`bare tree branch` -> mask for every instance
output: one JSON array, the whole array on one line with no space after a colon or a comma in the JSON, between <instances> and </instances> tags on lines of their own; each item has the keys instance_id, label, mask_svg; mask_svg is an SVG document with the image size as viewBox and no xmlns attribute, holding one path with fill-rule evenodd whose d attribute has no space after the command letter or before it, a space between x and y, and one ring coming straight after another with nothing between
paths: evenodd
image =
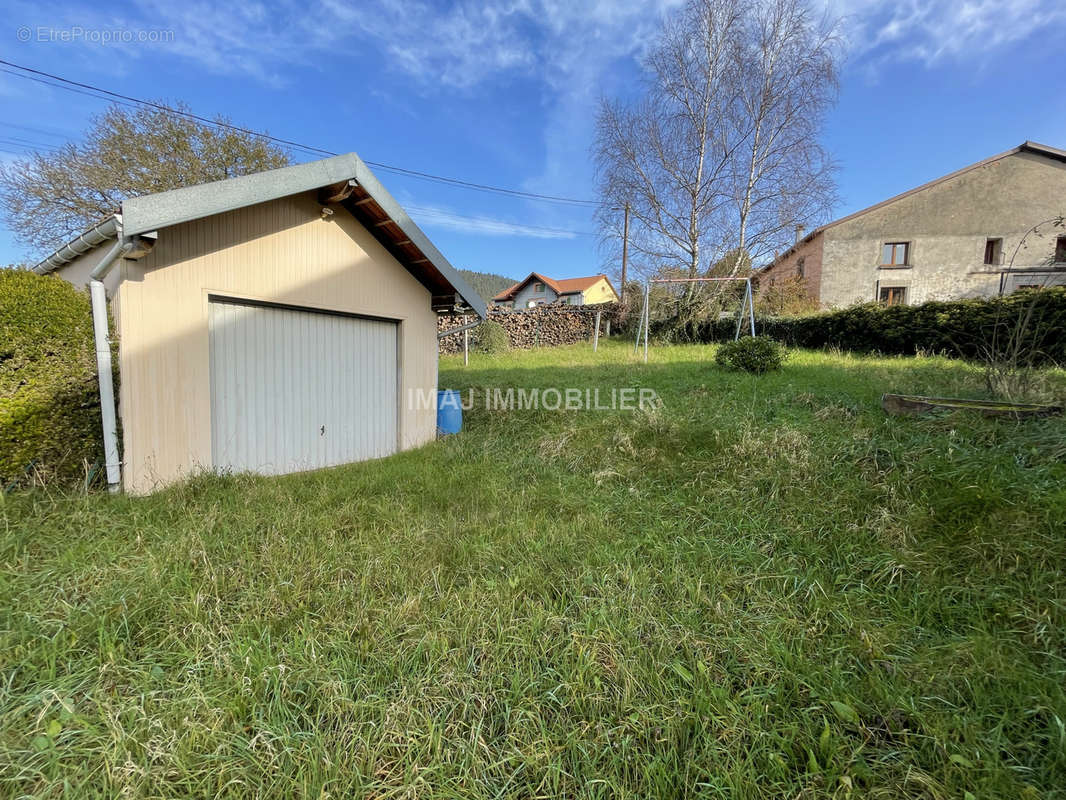
<instances>
[{"instance_id":1,"label":"bare tree branch","mask_svg":"<svg viewBox=\"0 0 1066 800\"><path fill-rule=\"evenodd\" d=\"M51 154L35 153L0 167L0 209L17 239L42 254L73 238L118 209L123 199L280 167L290 162L288 154L260 136L217 128L154 108L129 109L115 105L93 120L82 144L67 143Z\"/></svg>"}]
</instances>

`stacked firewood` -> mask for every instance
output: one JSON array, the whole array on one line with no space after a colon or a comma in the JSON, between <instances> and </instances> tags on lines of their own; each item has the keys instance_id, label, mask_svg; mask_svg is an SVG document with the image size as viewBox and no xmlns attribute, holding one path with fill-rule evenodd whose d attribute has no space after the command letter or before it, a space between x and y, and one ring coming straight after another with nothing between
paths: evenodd
<instances>
[{"instance_id":1,"label":"stacked firewood","mask_svg":"<svg viewBox=\"0 0 1066 800\"><path fill-rule=\"evenodd\" d=\"M584 306L549 306L519 311L490 309L488 319L502 325L508 334L511 346L517 349L527 349L571 344L592 339L597 310L601 315L600 336L606 335L608 319L616 325L619 312L618 303ZM442 331L475 322L476 316L442 315L438 317L438 330ZM440 353L463 352L463 333L457 333L440 339ZM476 328L470 331L471 341L476 337Z\"/></svg>"}]
</instances>

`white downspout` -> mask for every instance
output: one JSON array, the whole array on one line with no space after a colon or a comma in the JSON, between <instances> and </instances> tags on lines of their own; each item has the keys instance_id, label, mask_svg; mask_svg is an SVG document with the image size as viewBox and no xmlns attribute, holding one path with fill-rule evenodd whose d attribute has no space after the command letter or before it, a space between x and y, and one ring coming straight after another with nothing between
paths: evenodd
<instances>
[{"instance_id":1,"label":"white downspout","mask_svg":"<svg viewBox=\"0 0 1066 800\"><path fill-rule=\"evenodd\" d=\"M120 257L133 249L133 244L124 238L119 227L117 240L96 267L91 272L89 285L97 362L99 391L100 397L106 473L109 491L116 492L121 488L121 464L118 447L116 408L113 381L111 343L109 333L106 292L102 280Z\"/></svg>"}]
</instances>

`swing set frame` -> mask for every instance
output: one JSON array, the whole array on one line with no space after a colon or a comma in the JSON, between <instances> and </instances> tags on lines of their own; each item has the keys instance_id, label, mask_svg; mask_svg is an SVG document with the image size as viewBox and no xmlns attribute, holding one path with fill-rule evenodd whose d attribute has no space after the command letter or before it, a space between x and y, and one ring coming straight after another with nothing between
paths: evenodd
<instances>
[{"instance_id":1,"label":"swing set frame","mask_svg":"<svg viewBox=\"0 0 1066 800\"><path fill-rule=\"evenodd\" d=\"M737 317L734 341L739 340L746 313L750 324L750 336L756 336L755 325L753 293L751 278L733 277L702 277L700 278L671 278L649 279L645 281L643 304L634 347L634 354L639 347L643 335L643 357L644 363L648 362L650 310L650 290L652 284L677 284L731 282L745 282L744 296Z\"/></svg>"}]
</instances>

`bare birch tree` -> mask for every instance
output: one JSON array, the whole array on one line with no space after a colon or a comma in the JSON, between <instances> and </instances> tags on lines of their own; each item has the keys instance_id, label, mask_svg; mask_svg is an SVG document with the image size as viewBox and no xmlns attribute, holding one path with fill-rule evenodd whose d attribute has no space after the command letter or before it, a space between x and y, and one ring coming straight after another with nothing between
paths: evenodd
<instances>
[{"instance_id":1,"label":"bare birch tree","mask_svg":"<svg viewBox=\"0 0 1066 800\"><path fill-rule=\"evenodd\" d=\"M94 119L82 142L64 144L54 152L38 152L0 166L0 212L18 240L40 254L77 235L117 209L124 198L248 174L289 164L288 154L263 137L233 129L214 127L164 109L145 107L130 110L116 104ZM177 104L176 109L186 111L185 105Z\"/></svg>"},{"instance_id":2,"label":"bare birch tree","mask_svg":"<svg viewBox=\"0 0 1066 800\"><path fill-rule=\"evenodd\" d=\"M734 72L741 59L735 49L740 39L742 18L739 0L693 0L682 13L664 22L658 42L644 61L648 75L645 97L633 106L604 101L599 115L596 147L602 199L601 224L609 229L617 224L620 211L628 203L632 220L630 247L635 260L658 272L698 277L710 252L717 250L728 202L729 175L732 155L728 138L728 118L740 101L740 85Z\"/></svg>"},{"instance_id":3,"label":"bare birch tree","mask_svg":"<svg viewBox=\"0 0 1066 800\"><path fill-rule=\"evenodd\" d=\"M621 209L628 203L632 219L630 246L637 272L700 277L728 257L734 261L725 274L735 274L747 265L761 266L774 251L788 244L796 225L812 223L827 211L834 197L831 163L818 142L824 118L836 97L836 42L833 24L815 20L800 0L690 0L681 12L664 21L658 40L644 61L646 77L643 98L632 104L604 101L598 118L596 152L601 197L600 224L605 240L616 236ZM694 296L691 288L677 307L679 316L694 314Z\"/></svg>"},{"instance_id":4,"label":"bare birch tree","mask_svg":"<svg viewBox=\"0 0 1066 800\"><path fill-rule=\"evenodd\" d=\"M762 265L776 252L792 244L797 226L808 226L828 213L836 197L832 163L818 141L826 114L835 101L837 90L837 39L834 26L826 18L816 22L803 0L772 0L750 6L740 52L744 61L736 71L742 82L738 118L733 135L739 140L732 172L735 236L731 243L734 252L747 255L751 263ZM732 273L743 268L739 254Z\"/></svg>"}]
</instances>

